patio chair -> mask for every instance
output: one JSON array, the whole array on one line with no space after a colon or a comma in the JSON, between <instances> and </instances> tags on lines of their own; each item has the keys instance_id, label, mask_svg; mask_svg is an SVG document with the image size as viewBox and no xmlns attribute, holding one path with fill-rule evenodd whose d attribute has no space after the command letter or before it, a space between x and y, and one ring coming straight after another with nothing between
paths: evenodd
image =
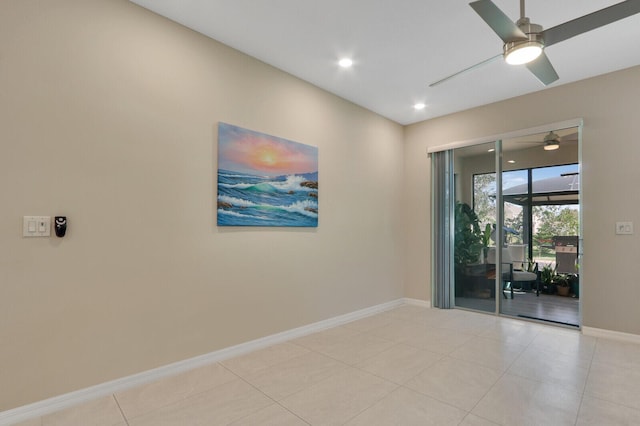
<instances>
[{"instance_id":1,"label":"patio chair","mask_svg":"<svg viewBox=\"0 0 640 426\"><path fill-rule=\"evenodd\" d=\"M502 258L501 262L503 266L502 282L503 284L502 292L504 297L507 298L506 291L510 291L511 299L514 299L514 283L520 283L522 284L528 282L537 284L538 276L537 272L538 266L535 262L534 269L532 272L526 271L521 269L523 264L529 264L525 259L513 259L510 251L508 247L502 248ZM487 264L496 265L496 254L495 247L489 247L487 254ZM538 289L539 285L536 285L536 289Z\"/></svg>"}]
</instances>

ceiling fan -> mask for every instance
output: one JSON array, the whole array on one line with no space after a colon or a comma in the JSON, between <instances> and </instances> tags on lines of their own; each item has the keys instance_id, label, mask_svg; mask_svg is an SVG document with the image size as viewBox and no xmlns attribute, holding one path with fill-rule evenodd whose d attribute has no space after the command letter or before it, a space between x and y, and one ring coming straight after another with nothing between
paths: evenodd
<instances>
[{"instance_id":1,"label":"ceiling fan","mask_svg":"<svg viewBox=\"0 0 640 426\"><path fill-rule=\"evenodd\" d=\"M562 144L573 142L577 142L578 138L578 133L576 132L565 134L561 136L557 133L553 131L550 131L543 136L539 135L540 139L536 138L536 140L531 140L526 137L520 140L514 140L513 142L520 144L530 144L541 145L545 151L550 151L559 149Z\"/></svg>"},{"instance_id":2,"label":"ceiling fan","mask_svg":"<svg viewBox=\"0 0 640 426\"><path fill-rule=\"evenodd\" d=\"M525 0L520 0L520 18L515 23L506 15L490 0L479 0L469 4L502 40L504 44L502 53L481 62L430 84L429 87L433 87L461 74L472 70L503 56L506 62L513 65L525 64L528 69L546 86L556 81L559 77L544 51L544 48L640 12L640 0L627 0L545 30L539 25L530 22L529 18L525 16Z\"/></svg>"},{"instance_id":3,"label":"ceiling fan","mask_svg":"<svg viewBox=\"0 0 640 426\"><path fill-rule=\"evenodd\" d=\"M550 151L559 149L560 145L560 139L558 135L552 131L550 131L544 138L544 144L543 149L547 151Z\"/></svg>"}]
</instances>

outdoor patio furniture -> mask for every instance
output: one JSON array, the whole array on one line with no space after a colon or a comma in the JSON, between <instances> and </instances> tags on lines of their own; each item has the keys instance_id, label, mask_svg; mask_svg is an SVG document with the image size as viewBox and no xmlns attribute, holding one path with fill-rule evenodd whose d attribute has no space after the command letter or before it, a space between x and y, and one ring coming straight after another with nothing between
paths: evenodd
<instances>
[{"instance_id":1,"label":"outdoor patio furniture","mask_svg":"<svg viewBox=\"0 0 640 426\"><path fill-rule=\"evenodd\" d=\"M502 292L504 297L507 298L506 291L510 291L511 299L514 299L514 283L518 283L522 284L527 282L536 283L538 279L537 269L538 265L534 263L533 271L526 271L522 269L523 265L528 265L527 261L523 259L513 259L511 252L507 246L502 249L502 256L501 263L503 266L502 280L503 284ZM496 247L489 247L487 254L487 264L496 265ZM495 278L495 271L494 269L493 277ZM538 287L536 284L536 290Z\"/></svg>"}]
</instances>

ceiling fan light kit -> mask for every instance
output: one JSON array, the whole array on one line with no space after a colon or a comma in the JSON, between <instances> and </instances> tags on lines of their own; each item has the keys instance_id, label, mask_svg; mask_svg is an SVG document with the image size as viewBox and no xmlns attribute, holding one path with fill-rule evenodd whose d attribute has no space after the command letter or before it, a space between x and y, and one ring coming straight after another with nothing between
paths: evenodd
<instances>
[{"instance_id":1,"label":"ceiling fan light kit","mask_svg":"<svg viewBox=\"0 0 640 426\"><path fill-rule=\"evenodd\" d=\"M505 42L503 47L504 53L504 58L507 63L511 65L520 65L528 63L539 57L542 53L544 48L544 44L541 36L542 26L536 24L532 24L528 18L522 16L516 23L517 27L526 35L526 39L521 39Z\"/></svg>"},{"instance_id":2,"label":"ceiling fan light kit","mask_svg":"<svg viewBox=\"0 0 640 426\"><path fill-rule=\"evenodd\" d=\"M528 41L524 42L513 42L505 43L504 48L504 57L506 62L511 65L520 65L528 63L536 59L541 55L543 48L542 44L536 41Z\"/></svg>"},{"instance_id":3,"label":"ceiling fan light kit","mask_svg":"<svg viewBox=\"0 0 640 426\"><path fill-rule=\"evenodd\" d=\"M559 145L557 141L555 142L549 142L545 143L544 150L549 151L551 151L559 149Z\"/></svg>"},{"instance_id":4,"label":"ceiling fan light kit","mask_svg":"<svg viewBox=\"0 0 640 426\"><path fill-rule=\"evenodd\" d=\"M640 0L627 0L545 30L540 25L532 24L525 14L524 0L520 0L520 19L515 23L490 0L478 0L468 3L475 11L503 41L503 55L506 62L513 65L524 64L535 77L545 86L557 81L559 77L544 51L545 48L568 39L628 17L640 12ZM495 56L437 81L428 86L433 87L459 75L477 68L492 61Z\"/></svg>"},{"instance_id":5,"label":"ceiling fan light kit","mask_svg":"<svg viewBox=\"0 0 640 426\"><path fill-rule=\"evenodd\" d=\"M544 150L549 151L555 150L559 149L560 145L559 144L559 136L555 133L551 131L546 135L544 139L545 144L544 146Z\"/></svg>"}]
</instances>

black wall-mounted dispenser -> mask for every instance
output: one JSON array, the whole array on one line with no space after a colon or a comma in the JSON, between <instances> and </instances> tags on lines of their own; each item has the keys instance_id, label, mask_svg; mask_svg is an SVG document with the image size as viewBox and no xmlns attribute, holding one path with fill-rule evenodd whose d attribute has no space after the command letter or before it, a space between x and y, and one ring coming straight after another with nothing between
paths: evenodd
<instances>
[{"instance_id":1,"label":"black wall-mounted dispenser","mask_svg":"<svg viewBox=\"0 0 640 426\"><path fill-rule=\"evenodd\" d=\"M55 228L55 233L57 237L64 237L66 233L67 225L67 220L66 216L55 216L54 226Z\"/></svg>"}]
</instances>

